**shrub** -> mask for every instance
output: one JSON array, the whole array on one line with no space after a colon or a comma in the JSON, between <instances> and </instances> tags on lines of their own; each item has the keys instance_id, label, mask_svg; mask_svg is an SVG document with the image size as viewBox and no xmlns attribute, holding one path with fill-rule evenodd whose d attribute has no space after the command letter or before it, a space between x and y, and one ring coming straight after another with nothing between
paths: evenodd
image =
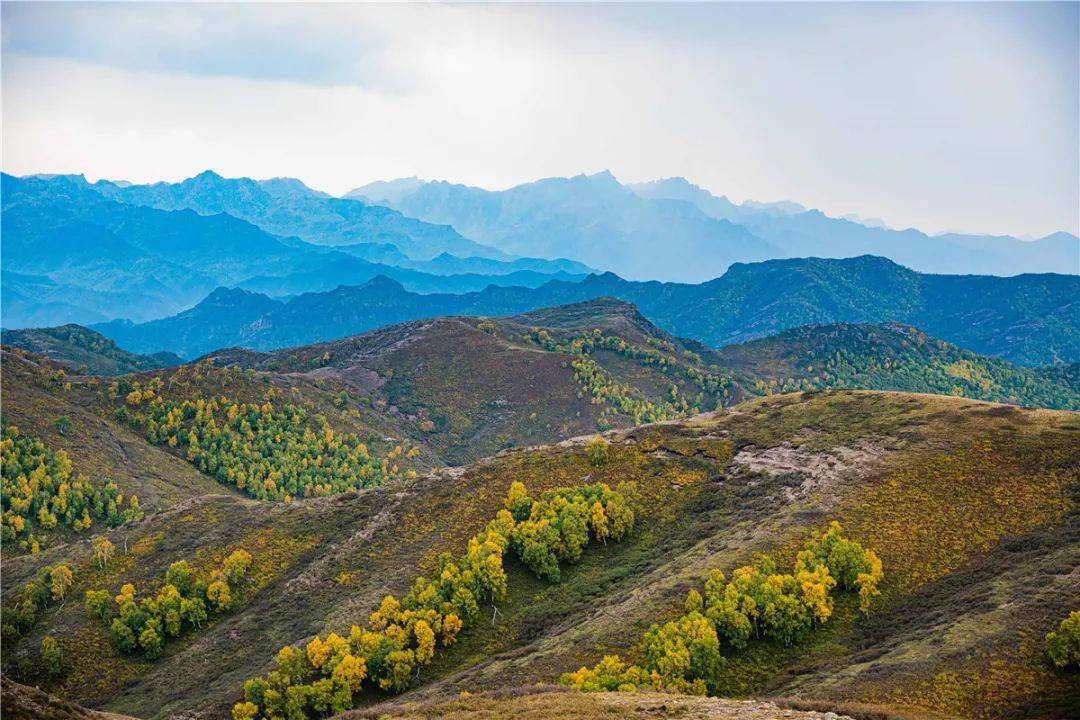
<instances>
[{"instance_id":1,"label":"shrub","mask_svg":"<svg viewBox=\"0 0 1080 720\"><path fill-rule=\"evenodd\" d=\"M1046 637L1045 644L1047 653L1055 666L1060 668L1071 667L1075 668L1080 667L1080 611L1072 611L1068 617L1062 620L1057 630L1049 633Z\"/></svg>"},{"instance_id":2,"label":"shrub","mask_svg":"<svg viewBox=\"0 0 1080 720\"><path fill-rule=\"evenodd\" d=\"M57 677L62 674L63 669L62 664L62 652L59 644L52 636L45 636L42 640L39 651L39 655L43 670L48 677L53 678Z\"/></svg>"},{"instance_id":3,"label":"shrub","mask_svg":"<svg viewBox=\"0 0 1080 720\"><path fill-rule=\"evenodd\" d=\"M610 444L606 439L598 435L586 442L585 447L587 459L594 466L600 466L606 463L610 457Z\"/></svg>"}]
</instances>

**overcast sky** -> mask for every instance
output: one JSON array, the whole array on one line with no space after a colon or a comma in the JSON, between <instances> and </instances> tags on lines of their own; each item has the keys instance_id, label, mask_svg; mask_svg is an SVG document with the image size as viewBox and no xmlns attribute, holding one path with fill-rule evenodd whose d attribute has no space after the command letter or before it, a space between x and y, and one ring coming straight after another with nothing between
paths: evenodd
<instances>
[{"instance_id":1,"label":"overcast sky","mask_svg":"<svg viewBox=\"0 0 1080 720\"><path fill-rule=\"evenodd\" d=\"M335 194L370 181L413 175L499 188L544 177L610 169L624 183L680 175L732 199L792 199L836 215L851 213L935 232L951 229L1033 236L1080 227L1080 17L1078 4L496 5L224 5L3 3L3 167L8 173L71 172L130 181L178 180L210 167L227 176L292 176Z\"/></svg>"}]
</instances>

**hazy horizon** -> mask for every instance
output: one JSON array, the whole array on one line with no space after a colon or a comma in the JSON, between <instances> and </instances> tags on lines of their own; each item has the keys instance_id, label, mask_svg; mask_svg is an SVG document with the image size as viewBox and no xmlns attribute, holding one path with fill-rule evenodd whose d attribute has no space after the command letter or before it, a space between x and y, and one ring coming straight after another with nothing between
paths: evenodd
<instances>
[{"instance_id":1,"label":"hazy horizon","mask_svg":"<svg viewBox=\"0 0 1080 720\"><path fill-rule=\"evenodd\" d=\"M1076 3L1000 4L582 5L233 5L4 3L3 9L3 70L4 170L15 174L72 172L133 182L178 181L209 168L229 177L294 177L335 196L373 181L414 175L498 190L538 179L610 170L625 184L678 176L737 202L792 200L837 217L881 218L889 227L1035 237L1061 231L1080 233L1079 12Z\"/></svg>"},{"instance_id":2,"label":"hazy horizon","mask_svg":"<svg viewBox=\"0 0 1080 720\"><path fill-rule=\"evenodd\" d=\"M314 191L326 193L335 197L342 197L350 191L363 186L359 184L342 193L334 193L292 176L276 175L257 177L246 175L226 175L213 168L206 169L174 180L161 178L135 182L125 178L96 176L83 172L60 173L40 172L21 173L22 177L35 176L80 175L92 183L102 180L117 183L145 184L150 185L158 183L179 183L207 172L212 172L227 179L245 178L258 182L283 179L298 180ZM919 230L932 237L951 234L967 234L1014 238L1026 241L1034 241L1064 232L1076 236L1075 232L1067 230L1058 230L1040 235L997 233L974 233L961 229L947 229L932 231L916 226L902 227L890 225L877 225L880 219L866 216L856 211L833 217L859 223L871 227L882 227L893 230ZM487 187L462 183L446 178L425 178L417 176L405 176L381 179L386 182L417 179L426 182L443 182L471 187L493 192L498 192L546 180L569 178L579 176L591 176L611 171L606 168L592 172L581 172L566 176L553 176L537 178L505 187ZM673 179L681 179L698 186L718 197L725 196L737 204L753 203L770 204L789 202L799 203L799 198L744 198L738 201L730 194L714 190L683 176L670 176L662 178L650 178L637 183L660 182ZM626 186L637 184L623 181L617 174L611 173L617 181ZM821 209L806 205L806 211Z\"/></svg>"}]
</instances>

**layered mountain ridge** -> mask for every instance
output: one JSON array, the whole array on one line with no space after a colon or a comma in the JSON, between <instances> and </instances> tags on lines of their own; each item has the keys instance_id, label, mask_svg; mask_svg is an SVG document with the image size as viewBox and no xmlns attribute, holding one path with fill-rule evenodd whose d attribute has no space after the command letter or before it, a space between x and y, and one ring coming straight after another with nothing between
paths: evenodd
<instances>
[{"instance_id":1,"label":"layered mountain ridge","mask_svg":"<svg viewBox=\"0 0 1080 720\"><path fill-rule=\"evenodd\" d=\"M176 316L141 324L114 322L93 327L131 351L145 353L166 349L191 358L230 344L264 350L339 338L397 322L442 315L507 315L608 296L634 303L647 318L668 332L715 347L775 334L783 330L809 324L902 322L972 351L1032 366L1080 361L1080 277L1061 275L1028 275L1013 277L923 275L881 258L862 257L844 260L799 259L735 265L719 279L698 285L627 281L611 273L591 275L581 282L551 281L537 288L491 287L472 293L419 295L387 277L377 277L362 286L344 286L325 293L307 293L283 302L249 294L215 292L214 302L202 303Z\"/></svg>"}]
</instances>

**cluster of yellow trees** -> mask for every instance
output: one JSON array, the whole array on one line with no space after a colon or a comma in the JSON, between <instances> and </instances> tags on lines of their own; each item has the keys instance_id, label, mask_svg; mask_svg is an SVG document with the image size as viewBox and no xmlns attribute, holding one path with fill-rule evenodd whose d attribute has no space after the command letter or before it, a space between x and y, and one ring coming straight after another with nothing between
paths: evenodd
<instances>
[{"instance_id":1,"label":"cluster of yellow trees","mask_svg":"<svg viewBox=\"0 0 1080 720\"><path fill-rule=\"evenodd\" d=\"M24 585L19 594L16 602L2 611L2 637L5 642L14 642L35 624L41 612L54 603L63 601L74 582L74 574L70 566L63 563L41 568L36 574L34 580Z\"/></svg>"},{"instance_id":2,"label":"cluster of yellow trees","mask_svg":"<svg viewBox=\"0 0 1080 720\"><path fill-rule=\"evenodd\" d=\"M514 522L508 526L507 536L515 552L524 565L541 578L556 582L561 579L560 563L578 561L592 531L595 539L606 544L608 539L619 541L633 528L634 513L623 494L603 484L596 484L573 488L566 488L545 492L538 501L529 497L525 485L515 481L510 487L506 501L506 507Z\"/></svg>"},{"instance_id":3,"label":"cluster of yellow trees","mask_svg":"<svg viewBox=\"0 0 1080 720\"><path fill-rule=\"evenodd\" d=\"M617 335L610 335L597 328L562 341L556 339L545 329L534 330L528 335L531 340L547 350L576 356L571 364L575 379L595 403L611 403L617 411L630 416L636 424L672 419L720 406L732 396L733 380L719 373L707 372L679 361L673 344L661 340L649 339L652 346L644 346L632 343ZM680 391L677 384L671 384L669 400L658 402L646 400L630 386L615 381L589 356L598 350L609 351L676 378L687 380L703 390L692 397ZM700 363L700 357L691 353L687 358Z\"/></svg>"},{"instance_id":4,"label":"cluster of yellow trees","mask_svg":"<svg viewBox=\"0 0 1080 720\"><path fill-rule=\"evenodd\" d=\"M153 386L141 387L136 383L125 399L127 406L120 411L125 420L144 431L150 442L184 449L187 459L202 471L259 499L276 500L329 495L347 490L376 485L403 472L398 463L416 455L416 450L407 451L399 444L381 459L372 456L364 443L355 435L336 433L321 415L311 419L303 408L287 403L277 408L268 401L262 404L234 402L223 396L177 402L166 400L155 393Z\"/></svg>"},{"instance_id":5,"label":"cluster of yellow trees","mask_svg":"<svg viewBox=\"0 0 1080 720\"><path fill-rule=\"evenodd\" d=\"M504 596L508 586L503 557L512 547L526 565L545 578L558 579L558 562L577 560L590 535L598 541L619 540L633 528L634 515L623 494L601 484L549 491L534 501L521 483L514 482L509 491L504 506L482 532L470 539L465 553L454 561L448 553L440 557L438 575L433 579L418 576L408 594L400 600L389 594L369 617L366 628L354 625L345 637L335 633L313 639L304 649L285 647L277 655L277 667L264 678L249 679L244 685L243 700L233 707L232 720L299 720L339 713L351 708L365 683L393 693L406 689L421 666L431 661L438 647L452 644L463 627L478 620L481 603L493 603Z\"/></svg>"},{"instance_id":6,"label":"cluster of yellow trees","mask_svg":"<svg viewBox=\"0 0 1080 720\"><path fill-rule=\"evenodd\" d=\"M634 388L626 384L617 382L594 361L586 356L572 359L571 364L575 381L582 387L584 393L590 397L593 404L610 404L615 411L629 416L634 424L662 421L679 417L686 414L666 402L654 403L646 399ZM606 407L601 420L606 420ZM606 427L609 423L605 421L601 424Z\"/></svg>"},{"instance_id":7,"label":"cluster of yellow trees","mask_svg":"<svg viewBox=\"0 0 1080 720\"><path fill-rule=\"evenodd\" d=\"M135 586L125 583L115 597L104 590L86 590L84 601L87 612L108 626L115 646L124 653L142 652L151 661L160 656L167 638L180 636L187 628L200 628L212 613L226 612L233 606L235 594L241 589L252 563L251 554L240 548L225 558L220 568L212 573L208 579L200 578L187 561L181 560L170 565L165 574L165 583L155 595L137 599Z\"/></svg>"},{"instance_id":8,"label":"cluster of yellow trees","mask_svg":"<svg viewBox=\"0 0 1080 720\"><path fill-rule=\"evenodd\" d=\"M0 461L2 465L2 529L0 535L5 545L17 541L21 551L38 552L47 535L61 525L80 531L89 528L95 519L104 519L112 527L142 516L136 495L125 497L114 482L96 482L81 474L75 474L69 457L63 450L53 451L38 440L24 436L14 425L4 425L0 437Z\"/></svg>"},{"instance_id":9,"label":"cluster of yellow trees","mask_svg":"<svg viewBox=\"0 0 1080 720\"><path fill-rule=\"evenodd\" d=\"M809 542L797 557L794 573L780 575L772 558L764 555L756 564L735 569L729 582L721 570L713 570L702 591L691 590L686 598L684 615L663 625L652 625L639 642L641 664L631 664L616 655L604 657L596 666L563 675L559 681L585 692L650 689L702 695L715 688L711 686L723 661L722 645L737 653L754 637L790 645L801 639L816 625L826 622L833 613L833 589L859 592L861 609L867 611L883 577L882 563L873 552L842 536L842 527L834 521L819 539Z\"/></svg>"}]
</instances>

